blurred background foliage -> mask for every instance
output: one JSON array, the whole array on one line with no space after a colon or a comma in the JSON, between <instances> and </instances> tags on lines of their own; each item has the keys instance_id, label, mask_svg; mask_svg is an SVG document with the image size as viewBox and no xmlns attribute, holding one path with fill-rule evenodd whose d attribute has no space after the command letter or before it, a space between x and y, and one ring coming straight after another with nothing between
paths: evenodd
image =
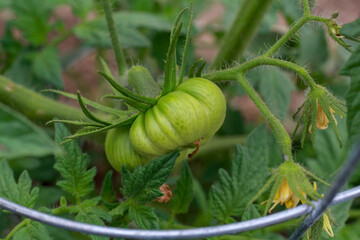
<instances>
[{"instance_id":1,"label":"blurred background foliage","mask_svg":"<svg viewBox=\"0 0 360 240\"><path fill-rule=\"evenodd\" d=\"M103 57L109 62L112 70L116 72L116 68L101 4L99 0L0 0L0 73L14 81L38 92L48 88L64 90L73 93L79 88L84 96L95 101L101 101L100 97L111 90L97 74L99 67L98 57ZM112 0L114 14L121 43L124 47L129 65L140 64L148 68L155 79L161 82L172 22L181 9L193 3L195 18L187 67L201 57L211 63L216 55L221 38L230 26L241 4L242 0ZM220 84L229 100L226 120L217 137L200 151L195 160L189 162L194 178L194 199L188 213L179 215L179 219L187 226L204 226L215 223L208 210L207 193L214 182L218 181L219 168L230 169L236 143L244 143L250 131L264 121L255 106L237 83L224 82ZM64 193L54 185L60 177L53 167L55 160L49 153L57 150L53 140L54 133L51 127L37 126L10 108L0 105L0 141L9 142L13 149L8 149L6 156L0 150L0 158L7 158L17 178L23 170L27 170L35 186L40 187L38 206L54 207ZM316 82L328 87L338 98L344 98L349 84L349 78L338 75L338 70L351 55L333 42L320 24L308 23L278 54L279 58L289 60L306 67ZM304 100L305 85L297 75L272 67L261 67L250 71L247 76L272 110L284 123L291 133L296 123L290 118ZM227 65L235 65L260 54L276 41L302 13L298 0L275 0L264 18L256 35L243 56ZM330 181L347 156L348 148L340 149L331 129L319 133L315 152L309 142L303 150L298 142L294 144L297 160L321 177ZM358 239L360 235L360 201L355 199L348 215L349 202L334 208L333 213L340 230L347 218L348 224L335 239ZM313 11L329 17L335 10L339 11L339 22L344 23L354 21L360 14L359 1L312 1ZM81 139L81 147L89 156L92 165L98 167L95 182L96 191L100 192L102 181L110 167L106 160L101 142ZM238 239L282 239L289 235L289 227L296 223L290 222L275 227L258 230L240 235ZM269 150L268 167L273 169L283 160L274 138L269 131L265 140ZM21 217L0 211L0 237L5 236L19 221ZM46 226L53 239L88 239L83 235ZM75 106L77 102L47 93L42 94ZM349 187L360 184L360 169L349 182ZM346 121L338 119L341 132L346 140ZM175 171L168 181L170 185L175 183L180 171ZM120 175L116 173L114 179L115 189L120 185ZM157 205L157 215L166 215L166 210ZM185 31L179 42L185 41Z\"/></svg>"}]
</instances>

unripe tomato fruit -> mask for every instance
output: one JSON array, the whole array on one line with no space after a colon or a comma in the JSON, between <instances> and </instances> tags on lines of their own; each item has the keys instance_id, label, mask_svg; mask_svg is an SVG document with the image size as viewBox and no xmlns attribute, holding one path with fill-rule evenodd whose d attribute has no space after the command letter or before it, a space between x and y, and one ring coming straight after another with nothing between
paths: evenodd
<instances>
[{"instance_id":1,"label":"unripe tomato fruit","mask_svg":"<svg viewBox=\"0 0 360 240\"><path fill-rule=\"evenodd\" d=\"M129 134L129 128L116 128L110 130L107 134L105 142L105 152L108 160L112 167L117 171L121 172L122 166L126 165L127 169L132 170L137 166L146 163L149 159L139 155L132 146L130 141Z\"/></svg>"},{"instance_id":2,"label":"unripe tomato fruit","mask_svg":"<svg viewBox=\"0 0 360 240\"><path fill-rule=\"evenodd\" d=\"M187 147L192 146L192 143L198 140L211 138L221 126L225 118L226 106L226 101L222 92L215 84L208 80L201 78L192 78L179 85L175 90L160 98L157 103L145 112L141 113L130 128L130 140L132 145L136 152L146 158L152 158L166 154L180 147Z\"/></svg>"}]
</instances>

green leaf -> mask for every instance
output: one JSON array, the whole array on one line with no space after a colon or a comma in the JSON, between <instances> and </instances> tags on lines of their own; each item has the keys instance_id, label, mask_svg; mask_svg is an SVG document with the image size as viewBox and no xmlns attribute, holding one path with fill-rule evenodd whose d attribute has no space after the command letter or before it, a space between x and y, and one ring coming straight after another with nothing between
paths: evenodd
<instances>
[{"instance_id":1,"label":"green leaf","mask_svg":"<svg viewBox=\"0 0 360 240\"><path fill-rule=\"evenodd\" d=\"M18 183L15 182L14 175L12 170L9 166L6 160L0 160L0 196L9 200L13 202L17 203L26 207L32 208L35 204L38 197L39 192L39 188L36 187L31 190L32 183L27 171L22 172L18 180Z\"/></svg>"},{"instance_id":2,"label":"green leaf","mask_svg":"<svg viewBox=\"0 0 360 240\"><path fill-rule=\"evenodd\" d=\"M297 59L296 58L297 63L302 64L306 64L308 68L321 71L322 64L324 64L328 58L328 53L326 37L324 30L320 23L316 23L313 27L302 28L299 34L300 38L299 39L299 55Z\"/></svg>"},{"instance_id":3,"label":"green leaf","mask_svg":"<svg viewBox=\"0 0 360 240\"><path fill-rule=\"evenodd\" d=\"M228 222L231 216L240 216L249 200L260 190L268 174L268 149L265 124L252 131L244 147L238 145L236 154L232 161L231 171L227 172L221 168L219 171L219 175L220 181L218 185L213 185L210 192L210 207L212 210L214 217L223 222Z\"/></svg>"},{"instance_id":4,"label":"green leaf","mask_svg":"<svg viewBox=\"0 0 360 240\"><path fill-rule=\"evenodd\" d=\"M351 145L352 145L357 141L360 139L360 75L352 76L349 90L346 95L347 109L347 127L348 133L350 140Z\"/></svg>"},{"instance_id":5,"label":"green leaf","mask_svg":"<svg viewBox=\"0 0 360 240\"><path fill-rule=\"evenodd\" d=\"M358 18L358 19L341 27L340 34L347 37L359 37L360 35L360 18Z\"/></svg>"},{"instance_id":6,"label":"green leaf","mask_svg":"<svg viewBox=\"0 0 360 240\"><path fill-rule=\"evenodd\" d=\"M26 39L32 44L38 46L47 42L47 36L50 31L52 27L48 20L51 15L53 9L55 5L54 1L32 0L22 1L24 0L12 0L12 9L17 17L15 21L15 25L20 29Z\"/></svg>"},{"instance_id":7,"label":"green leaf","mask_svg":"<svg viewBox=\"0 0 360 240\"><path fill-rule=\"evenodd\" d=\"M81 23L74 28L74 32L77 37L83 40L85 44L96 47L108 48L111 47L111 43L107 29L106 23L104 19L94 19L96 20ZM146 47L150 45L150 41L145 37L137 30L134 28L130 28L126 26L122 23L116 25L118 34L119 34L119 39L121 43L124 47Z\"/></svg>"},{"instance_id":8,"label":"green leaf","mask_svg":"<svg viewBox=\"0 0 360 240\"><path fill-rule=\"evenodd\" d=\"M177 150L151 161L144 166L138 166L131 174L124 166L122 169L122 184L123 186L122 191L126 199L133 199L139 202L149 202L164 194L158 189L165 181L171 172L174 165L176 159L179 155L179 151Z\"/></svg>"},{"instance_id":9,"label":"green leaf","mask_svg":"<svg viewBox=\"0 0 360 240\"><path fill-rule=\"evenodd\" d=\"M146 28L159 31L170 31L172 27L172 24L167 19L155 14L143 12L123 12L123 11L114 14L115 21L118 23L123 23L128 26L133 27L139 27Z\"/></svg>"},{"instance_id":10,"label":"green leaf","mask_svg":"<svg viewBox=\"0 0 360 240\"><path fill-rule=\"evenodd\" d=\"M88 13L94 8L94 4L93 0L79 0L73 1L71 0L67 2L71 5L71 6L74 14L82 19L85 19Z\"/></svg>"},{"instance_id":11,"label":"green leaf","mask_svg":"<svg viewBox=\"0 0 360 240\"><path fill-rule=\"evenodd\" d=\"M113 188L112 179L112 171L109 171L106 175L102 185L101 194L102 201L104 202L104 205L111 209L112 206L111 203L116 201L116 196Z\"/></svg>"},{"instance_id":12,"label":"green leaf","mask_svg":"<svg viewBox=\"0 0 360 240\"><path fill-rule=\"evenodd\" d=\"M54 167L61 175L64 179L57 183L63 190L73 195L78 199L86 195L91 192L94 188L94 184L93 179L96 174L96 169L95 167L88 170L87 169L89 165L89 160L86 154L83 154L78 144L75 141L71 142L65 143L59 147L64 151L55 155L57 161ZM55 123L55 139L57 143L61 143L65 137L69 136L70 134L66 127L60 123Z\"/></svg>"},{"instance_id":13,"label":"green leaf","mask_svg":"<svg viewBox=\"0 0 360 240\"><path fill-rule=\"evenodd\" d=\"M6 106L0 103L0 133L0 158L11 159L26 157L39 157L48 155L52 154L58 150L56 144L49 138L45 132L20 114L10 109Z\"/></svg>"},{"instance_id":14,"label":"green leaf","mask_svg":"<svg viewBox=\"0 0 360 240\"><path fill-rule=\"evenodd\" d=\"M333 176L334 172L337 171L343 162L348 150L346 147L340 148L334 131L326 130L322 131L318 131L316 138L316 158L307 158L307 164L312 171L319 177L323 179L327 179L331 176ZM346 132L346 125L344 120L339 120L337 126L343 139L347 139ZM347 145L345 141L344 146Z\"/></svg>"},{"instance_id":15,"label":"green leaf","mask_svg":"<svg viewBox=\"0 0 360 240\"><path fill-rule=\"evenodd\" d=\"M357 47L350 57L344 65L340 70L339 73L343 75L352 76L358 76L360 72L360 46L358 47Z\"/></svg>"},{"instance_id":16,"label":"green leaf","mask_svg":"<svg viewBox=\"0 0 360 240\"><path fill-rule=\"evenodd\" d=\"M256 205L251 204L246 210L242 216L241 220L243 221L252 220L250 219L260 218L261 216L261 215L258 210L255 206Z\"/></svg>"},{"instance_id":17,"label":"green leaf","mask_svg":"<svg viewBox=\"0 0 360 240\"><path fill-rule=\"evenodd\" d=\"M129 219L134 220L137 226L142 229L157 229L159 228L158 219L154 212L154 208L143 206L145 205L135 204L137 203L130 205L129 212Z\"/></svg>"},{"instance_id":18,"label":"green leaf","mask_svg":"<svg viewBox=\"0 0 360 240\"><path fill-rule=\"evenodd\" d=\"M104 209L92 207L88 207L88 208L83 209L76 215L75 220L80 222L97 225L100 226L105 226L103 219L106 220L110 220L111 222L111 218ZM102 237L100 236L90 235L91 240L106 240L111 239L108 237Z\"/></svg>"},{"instance_id":19,"label":"green leaf","mask_svg":"<svg viewBox=\"0 0 360 240\"><path fill-rule=\"evenodd\" d=\"M49 234L46 229L45 226L38 222L32 221L31 222L18 230L14 235L12 239L13 240L49 240L53 239Z\"/></svg>"},{"instance_id":20,"label":"green leaf","mask_svg":"<svg viewBox=\"0 0 360 240\"><path fill-rule=\"evenodd\" d=\"M283 119L286 117L290 105L291 97L291 92L295 90L295 87L290 78L287 74L280 70L275 68L265 68L261 75L261 79L259 89L260 87L260 92L266 103L267 102L270 109L278 118Z\"/></svg>"},{"instance_id":21,"label":"green leaf","mask_svg":"<svg viewBox=\"0 0 360 240\"><path fill-rule=\"evenodd\" d=\"M39 52L34 56L32 68L33 71L35 76L42 81L53 84L56 88L63 88L62 75L61 77L62 71L62 69L60 61L57 50L53 48L48 47Z\"/></svg>"},{"instance_id":22,"label":"green leaf","mask_svg":"<svg viewBox=\"0 0 360 240\"><path fill-rule=\"evenodd\" d=\"M186 213L188 210L189 205L191 202L193 198L194 193L193 192L193 182L192 175L190 169L186 163L185 160L183 166L182 170L181 175L178 181L177 180L176 188L173 193L174 196L171 201L171 208L174 213Z\"/></svg>"}]
</instances>

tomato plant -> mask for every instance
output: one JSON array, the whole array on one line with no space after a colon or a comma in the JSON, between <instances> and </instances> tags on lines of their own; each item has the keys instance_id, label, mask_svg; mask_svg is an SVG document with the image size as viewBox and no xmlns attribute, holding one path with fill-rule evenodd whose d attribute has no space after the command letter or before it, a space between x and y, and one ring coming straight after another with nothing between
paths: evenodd
<instances>
[{"instance_id":1,"label":"tomato plant","mask_svg":"<svg viewBox=\"0 0 360 240\"><path fill-rule=\"evenodd\" d=\"M260 214L270 214L322 199L360 136L359 104L359 19L350 19L342 3L337 5L339 13L318 15L320 2L304 0L283 0L195 1L191 5L189 1L97 0L68 1L64 0L2 0L0 7L0 32L0 197L35 210L95 225L145 229L177 229L226 224L260 218ZM325 239L334 236L338 239L358 239L360 235L357 230L360 205L355 201L327 208L306 234L308 239ZM30 219L20 219L7 212L0 212L0 239L99 239L95 236L56 229ZM283 239L290 236L297 222L288 222L277 226L229 236L218 236L213 239ZM360 183L360 172L356 168L347 185L352 188Z\"/></svg>"}]
</instances>

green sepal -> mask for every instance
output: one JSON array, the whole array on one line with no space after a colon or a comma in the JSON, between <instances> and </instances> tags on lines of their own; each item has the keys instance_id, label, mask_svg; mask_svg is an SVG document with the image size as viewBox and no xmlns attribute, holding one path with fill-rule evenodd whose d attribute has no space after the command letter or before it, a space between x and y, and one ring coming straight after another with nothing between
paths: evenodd
<instances>
[{"instance_id":1,"label":"green sepal","mask_svg":"<svg viewBox=\"0 0 360 240\"><path fill-rule=\"evenodd\" d=\"M112 124L104 127L99 128L93 127L86 127L81 129L73 135L66 137L67 140L64 141L60 144L63 144L67 142L72 141L78 138L85 136L91 135L105 131L112 129L112 128L121 127L127 126L132 124L135 120L139 114L139 113L128 118L113 122Z\"/></svg>"},{"instance_id":2,"label":"green sepal","mask_svg":"<svg viewBox=\"0 0 360 240\"><path fill-rule=\"evenodd\" d=\"M65 120L59 119L55 119L53 120L52 120L46 123L46 125L53 123L61 123L74 125L79 126L88 127L86 126L97 127L101 127L104 125L95 123L79 121L75 120Z\"/></svg>"},{"instance_id":3,"label":"green sepal","mask_svg":"<svg viewBox=\"0 0 360 240\"><path fill-rule=\"evenodd\" d=\"M116 95L104 95L103 98L108 98L115 99L123 101L130 106L135 108L141 112L144 112L152 106L150 105L148 105L137 102L137 101L127 97Z\"/></svg>"},{"instance_id":4,"label":"green sepal","mask_svg":"<svg viewBox=\"0 0 360 240\"><path fill-rule=\"evenodd\" d=\"M201 58L195 62L191 67L189 71L189 78L193 78L195 75L195 71L199 64L203 62L204 60L205 59Z\"/></svg>"},{"instance_id":5,"label":"green sepal","mask_svg":"<svg viewBox=\"0 0 360 240\"><path fill-rule=\"evenodd\" d=\"M193 19L193 6L191 2L190 13L190 19L187 31L185 43L183 52L182 56L182 60L180 73L178 83L177 85L179 85L182 83L185 72L186 65L186 61L188 50L190 39L192 25Z\"/></svg>"},{"instance_id":6,"label":"green sepal","mask_svg":"<svg viewBox=\"0 0 360 240\"><path fill-rule=\"evenodd\" d=\"M107 113L112 114L121 118L129 115L133 113L135 111L129 111L119 110L112 108L104 106L96 102L90 100L86 98L82 97L84 103L89 106L98 110L100 110ZM56 93L71 99L77 100L77 95L58 90L50 89L45 89L47 90L43 90L43 92L49 92Z\"/></svg>"},{"instance_id":7,"label":"green sepal","mask_svg":"<svg viewBox=\"0 0 360 240\"><path fill-rule=\"evenodd\" d=\"M89 119L102 125L110 125L112 124L106 121L102 120L90 112L87 108L83 101L79 91L78 90L77 95L79 104L82 110L86 117L90 118Z\"/></svg>"},{"instance_id":8,"label":"green sepal","mask_svg":"<svg viewBox=\"0 0 360 240\"><path fill-rule=\"evenodd\" d=\"M201 77L202 73L203 70L206 65L207 62L205 61L203 61L199 67L195 75L197 77Z\"/></svg>"},{"instance_id":9,"label":"green sepal","mask_svg":"<svg viewBox=\"0 0 360 240\"><path fill-rule=\"evenodd\" d=\"M164 86L162 91L161 96L163 96L172 91L173 91L176 85L176 58L175 60L176 54L176 47L181 31L182 27L182 23L180 23L177 27L174 33L174 35L171 39L170 44L167 55L165 66Z\"/></svg>"},{"instance_id":10,"label":"green sepal","mask_svg":"<svg viewBox=\"0 0 360 240\"><path fill-rule=\"evenodd\" d=\"M117 83L115 81L112 77L104 72L99 71L99 74L103 76L115 89L125 96L146 104L152 105L156 104L157 100L158 99L153 98L145 97L134 93L123 87Z\"/></svg>"}]
</instances>

